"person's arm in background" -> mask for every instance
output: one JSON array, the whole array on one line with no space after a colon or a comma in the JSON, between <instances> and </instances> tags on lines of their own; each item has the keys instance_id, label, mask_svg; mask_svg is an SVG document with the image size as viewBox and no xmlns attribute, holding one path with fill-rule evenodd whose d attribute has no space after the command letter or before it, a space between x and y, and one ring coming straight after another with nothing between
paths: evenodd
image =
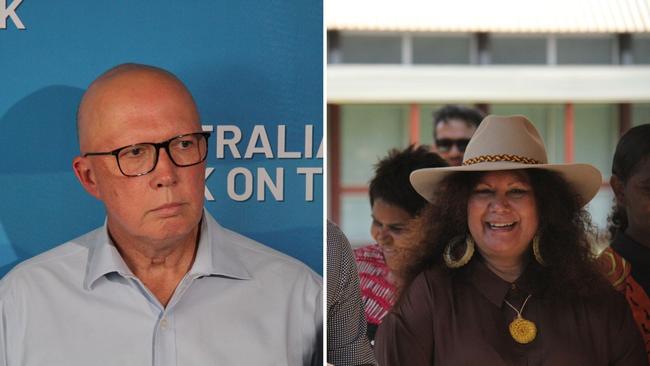
<instances>
[{"instance_id":1,"label":"person's arm in background","mask_svg":"<svg viewBox=\"0 0 650 366\"><path fill-rule=\"evenodd\" d=\"M15 316L8 314L8 310L9 294L8 295L9 290L6 282L2 279L0 279L0 366L9 366L9 357L8 352L9 348L8 339L8 327L10 326L9 321L10 318L15 318ZM15 321L17 319L11 319Z\"/></svg>"},{"instance_id":2,"label":"person's arm in background","mask_svg":"<svg viewBox=\"0 0 650 366\"><path fill-rule=\"evenodd\" d=\"M336 366L346 366L377 365L366 333L367 325L359 285L359 280L353 253L348 240L337 226L328 221L327 226L327 352L327 362Z\"/></svg>"},{"instance_id":3,"label":"person's arm in background","mask_svg":"<svg viewBox=\"0 0 650 366\"><path fill-rule=\"evenodd\" d=\"M4 318L3 300L0 297L0 366L6 366L7 364L6 346L5 341L5 325L3 320Z\"/></svg>"}]
</instances>

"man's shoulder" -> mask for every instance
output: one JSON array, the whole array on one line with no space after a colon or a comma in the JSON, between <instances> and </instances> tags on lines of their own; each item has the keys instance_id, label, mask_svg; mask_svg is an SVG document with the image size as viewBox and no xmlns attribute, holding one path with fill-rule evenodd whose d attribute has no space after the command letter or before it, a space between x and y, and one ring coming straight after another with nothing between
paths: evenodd
<instances>
[{"instance_id":1,"label":"man's shoulder","mask_svg":"<svg viewBox=\"0 0 650 366\"><path fill-rule=\"evenodd\" d=\"M217 229L217 236L216 240L222 245L227 247L226 250L230 249L235 251L238 258L242 261L249 271L262 275L270 272L292 276L298 274L307 274L311 276L319 277L309 267L300 261L290 256L258 242L255 240L229 229L223 227L219 225Z\"/></svg>"},{"instance_id":2,"label":"man's shoulder","mask_svg":"<svg viewBox=\"0 0 650 366\"><path fill-rule=\"evenodd\" d=\"M57 277L65 276L75 271L80 271L81 278L86 266L90 244L97 235L101 229L96 229L26 260L17 265L1 279L1 283L5 286L22 284L32 281L38 281L56 276Z\"/></svg>"}]
</instances>

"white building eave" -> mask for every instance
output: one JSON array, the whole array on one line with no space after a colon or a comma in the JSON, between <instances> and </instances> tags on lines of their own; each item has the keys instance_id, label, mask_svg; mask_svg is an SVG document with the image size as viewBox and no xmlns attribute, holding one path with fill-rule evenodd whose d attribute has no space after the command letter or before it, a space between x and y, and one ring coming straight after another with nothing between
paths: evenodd
<instances>
[{"instance_id":1,"label":"white building eave","mask_svg":"<svg viewBox=\"0 0 650 366\"><path fill-rule=\"evenodd\" d=\"M420 103L465 102L469 101L497 103L559 103L574 102L595 103L650 102L650 66L412 66L390 65L331 65L327 66L327 103L343 104L350 103Z\"/></svg>"}]
</instances>

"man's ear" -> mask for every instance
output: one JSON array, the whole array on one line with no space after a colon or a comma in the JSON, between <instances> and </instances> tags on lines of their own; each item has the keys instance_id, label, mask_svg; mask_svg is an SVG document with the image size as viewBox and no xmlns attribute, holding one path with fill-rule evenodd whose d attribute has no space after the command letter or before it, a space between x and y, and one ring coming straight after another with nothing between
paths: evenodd
<instances>
[{"instance_id":1,"label":"man's ear","mask_svg":"<svg viewBox=\"0 0 650 366\"><path fill-rule=\"evenodd\" d=\"M72 163L74 172L77 178L85 190L90 194L96 198L100 200L100 196L97 184L94 170L88 159L80 156L76 156Z\"/></svg>"},{"instance_id":2,"label":"man's ear","mask_svg":"<svg viewBox=\"0 0 650 366\"><path fill-rule=\"evenodd\" d=\"M625 193L624 195L625 188L624 190L625 183L615 175L612 175L610 179L610 184L615 195L616 201L618 205L624 207L625 205Z\"/></svg>"}]
</instances>

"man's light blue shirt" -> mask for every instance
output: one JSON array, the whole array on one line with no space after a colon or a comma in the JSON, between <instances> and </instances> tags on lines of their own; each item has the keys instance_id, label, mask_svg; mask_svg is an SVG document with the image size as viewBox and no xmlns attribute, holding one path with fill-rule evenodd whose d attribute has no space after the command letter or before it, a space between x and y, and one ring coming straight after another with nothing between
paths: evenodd
<instances>
[{"instance_id":1,"label":"man's light blue shirt","mask_svg":"<svg viewBox=\"0 0 650 366\"><path fill-rule=\"evenodd\" d=\"M0 366L52 366L183 365L192 366L215 365L299 365L322 364L317 358L322 324L322 285L320 277L296 260L222 227L205 210L195 262L176 289L166 309L132 273L109 238L106 225L89 233L20 264L0 281Z\"/></svg>"}]
</instances>

